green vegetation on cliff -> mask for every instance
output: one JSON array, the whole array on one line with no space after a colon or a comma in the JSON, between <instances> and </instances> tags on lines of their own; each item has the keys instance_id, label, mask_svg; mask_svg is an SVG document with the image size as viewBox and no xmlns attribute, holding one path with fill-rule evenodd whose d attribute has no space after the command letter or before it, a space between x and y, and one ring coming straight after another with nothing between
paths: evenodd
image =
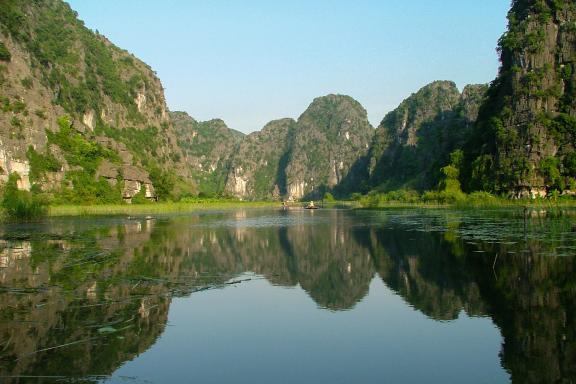
<instances>
[{"instance_id":1,"label":"green vegetation on cliff","mask_svg":"<svg viewBox=\"0 0 576 384\"><path fill-rule=\"evenodd\" d=\"M468 190L485 190L500 193L510 193L515 196L542 195L555 190L561 192L572 189L576 183L576 174L571 166L576 148L576 100L575 95L576 75L574 68L576 57L576 30L573 26L576 19L576 3L569 1L515 0L508 16L509 28L499 41L499 48L502 64L498 77L490 86L486 103L482 106L476 127L468 145L463 179Z\"/></svg>"},{"instance_id":2,"label":"green vegetation on cliff","mask_svg":"<svg viewBox=\"0 0 576 384\"><path fill-rule=\"evenodd\" d=\"M232 156L236 153L238 145L244 139L244 134L227 127L223 120L218 119L202 122L197 121L184 112L170 112L170 116L175 128L178 145L182 152L183 161L189 169L191 181L195 184L196 194L205 197L223 196Z\"/></svg>"},{"instance_id":3,"label":"green vegetation on cliff","mask_svg":"<svg viewBox=\"0 0 576 384\"><path fill-rule=\"evenodd\" d=\"M240 144L238 150L232 158L231 166L227 181L226 190L229 194L243 198L249 197L259 199L277 199L287 194L286 164L291 157L294 133L296 128L296 122L291 119L282 119L270 122L260 131L248 134Z\"/></svg>"},{"instance_id":4,"label":"green vegetation on cliff","mask_svg":"<svg viewBox=\"0 0 576 384\"><path fill-rule=\"evenodd\" d=\"M19 170L24 188L30 184L58 201L105 203L128 201L175 200L190 196L213 197L233 196L244 199L319 198L328 192L340 197L371 191L383 197L391 191L414 191L428 201L461 201L464 192L483 191L499 196L525 197L571 195L576 189L576 7L574 2L554 0L513 0L508 30L498 42L502 65L497 79L490 86L468 85L460 92L452 81L437 81L423 87L386 115L375 131L369 123L365 109L350 96L329 95L315 99L297 121L285 119L270 122L260 131L246 136L227 127L221 119L199 122L182 112L167 112L161 83L149 67L96 32L87 29L68 4L60 0L4 0L0 9L0 122L0 138L5 156L0 160L4 181L12 168ZM67 124L60 118L69 115Z\"/></svg>"},{"instance_id":5,"label":"green vegetation on cliff","mask_svg":"<svg viewBox=\"0 0 576 384\"><path fill-rule=\"evenodd\" d=\"M421 190L429 189L438 184L442 176L442 168L450 162L450 154L454 151L460 149L467 138L473 125L486 89L483 85L468 85L461 94L453 82L445 81L437 81L426 86L402 102L398 108L386 115L376 132L371 146L369 167L370 179L369 186L384 190L392 190L402 188Z\"/></svg>"},{"instance_id":6,"label":"green vegetation on cliff","mask_svg":"<svg viewBox=\"0 0 576 384\"><path fill-rule=\"evenodd\" d=\"M122 55L120 50L112 45L103 37L85 28L83 22L78 19L77 14L64 2L57 0L42 0L31 2L23 0L5 0L0 11L1 30L26 48L33 60L32 65L40 74L42 82L55 92L55 101L64 107L66 111L73 114L86 112L90 109L100 112L104 106L102 102L103 95L129 109L131 119L141 119L133 96L145 82L145 78L136 74L126 80L123 75L128 71L135 69L133 60L127 55Z\"/></svg>"},{"instance_id":7,"label":"green vegetation on cliff","mask_svg":"<svg viewBox=\"0 0 576 384\"><path fill-rule=\"evenodd\" d=\"M60 202L75 196L72 202L119 202L129 200L141 191L150 199L156 198L151 179L158 182L159 198L170 198L190 192L187 170L181 162L181 153L176 143L175 133L167 114L162 85L150 67L127 52L115 46L103 36L86 28L69 5L60 0L5 0L0 8L0 34L3 49L10 52L12 60L1 68L0 94L1 101L0 125L10 125L13 129L0 131L0 136L6 156L0 165L10 170L12 163L27 159L30 166L30 181ZM19 171L23 180L27 178L24 164ZM69 116L69 124L62 124L60 118L64 115ZM122 177L127 181L120 187ZM98 169L104 164L105 170Z\"/></svg>"},{"instance_id":8,"label":"green vegetation on cliff","mask_svg":"<svg viewBox=\"0 0 576 384\"><path fill-rule=\"evenodd\" d=\"M17 183L20 179L19 175L15 173L10 174L7 182L3 188L2 195L2 199L0 202L0 207L2 208L3 218L12 221L28 221L38 219L46 215L47 211L46 202L40 197L31 193L31 192L19 190Z\"/></svg>"},{"instance_id":9,"label":"green vegetation on cliff","mask_svg":"<svg viewBox=\"0 0 576 384\"><path fill-rule=\"evenodd\" d=\"M297 122L298 127L295 133L293 151L286 169L288 189L288 194L298 198L307 196L319 198L327 191L333 191L338 195L344 195L356 190L358 186L364 179L364 165L374 130L368 121L367 113L360 103L348 96L342 95L328 95L323 97L316 98L299 118Z\"/></svg>"}]
</instances>

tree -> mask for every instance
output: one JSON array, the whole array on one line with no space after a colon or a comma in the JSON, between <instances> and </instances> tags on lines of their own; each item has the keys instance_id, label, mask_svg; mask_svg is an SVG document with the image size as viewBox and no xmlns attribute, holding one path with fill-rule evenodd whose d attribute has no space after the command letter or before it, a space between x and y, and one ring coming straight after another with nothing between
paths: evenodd
<instances>
[{"instance_id":1,"label":"tree","mask_svg":"<svg viewBox=\"0 0 576 384\"><path fill-rule=\"evenodd\" d=\"M4 193L2 198L1 205L4 211L4 215L9 219L14 220L21 220L25 221L37 219L46 215L47 210L46 203L37 197L26 191L20 191L18 188L18 181L20 180L20 176L16 173L11 173L7 182L4 188Z\"/></svg>"}]
</instances>

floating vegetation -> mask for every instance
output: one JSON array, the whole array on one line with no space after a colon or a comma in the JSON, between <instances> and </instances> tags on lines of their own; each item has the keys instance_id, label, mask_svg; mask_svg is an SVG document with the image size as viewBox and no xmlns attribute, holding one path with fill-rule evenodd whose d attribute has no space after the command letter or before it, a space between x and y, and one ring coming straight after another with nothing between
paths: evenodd
<instances>
[{"instance_id":1,"label":"floating vegetation","mask_svg":"<svg viewBox=\"0 0 576 384\"><path fill-rule=\"evenodd\" d=\"M471 211L455 211L447 209L427 210L381 210L369 216L374 217L378 214L384 219L383 224L387 227L401 227L408 231L429 232L453 232L468 245L475 245L480 242L484 244L500 244L512 246L529 241L536 241L547 244L573 242L576 236L570 229L576 220L576 209L555 209L550 211L542 209L527 210L521 209L507 209L475 212Z\"/></svg>"},{"instance_id":2,"label":"floating vegetation","mask_svg":"<svg viewBox=\"0 0 576 384\"><path fill-rule=\"evenodd\" d=\"M0 373L62 373L57 381L74 382L77 375L87 380L94 373L111 374L122 362L132 359L154 344L168 325L168 312L173 299L190 297L266 279L274 286L303 287L320 308L332 311L351 310L365 295L376 272L388 286L413 306L437 321L452 321L462 310L472 316L486 316L488 312L480 298L479 281L520 284L517 274L563 270L576 252L576 234L568 230L575 217L570 213L549 214L539 211L525 215L514 210L482 212L443 210L396 210L385 211L329 211L279 214L261 209L159 217L57 218L46 223L6 225L0 232ZM77 356L91 356L86 372L80 373L82 364ZM75 361L77 365L68 367L67 361Z\"/></svg>"}]
</instances>

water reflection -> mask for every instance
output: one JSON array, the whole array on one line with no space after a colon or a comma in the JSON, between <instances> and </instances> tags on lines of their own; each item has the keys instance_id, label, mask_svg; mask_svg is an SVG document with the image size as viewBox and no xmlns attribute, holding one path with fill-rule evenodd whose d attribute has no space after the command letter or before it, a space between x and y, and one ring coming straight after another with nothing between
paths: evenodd
<instances>
[{"instance_id":1,"label":"water reflection","mask_svg":"<svg viewBox=\"0 0 576 384\"><path fill-rule=\"evenodd\" d=\"M300 286L320 308L333 311L352 310L367 295L372 278L378 277L408 304L435 321L456 320L463 311L470 316L490 316L503 334L501 361L515 383L572 382L576 380L575 306L576 288L574 277L576 236L571 230L573 215L533 213L526 220L515 212L486 215L442 211L375 213L336 211L306 212L239 211L155 219L57 220L47 224L4 228L0 243L0 374L10 383L21 382L19 376L87 377L86 381L99 381L97 375L110 375L123 364L150 348L165 330L171 299L242 283L237 276L249 271L273 284L288 287Z\"/></svg>"}]
</instances>

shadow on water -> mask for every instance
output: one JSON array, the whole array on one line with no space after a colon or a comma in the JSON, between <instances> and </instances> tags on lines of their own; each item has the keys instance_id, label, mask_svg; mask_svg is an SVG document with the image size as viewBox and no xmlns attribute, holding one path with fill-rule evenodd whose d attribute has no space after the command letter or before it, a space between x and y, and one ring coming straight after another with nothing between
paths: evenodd
<instances>
[{"instance_id":1,"label":"shadow on water","mask_svg":"<svg viewBox=\"0 0 576 384\"><path fill-rule=\"evenodd\" d=\"M4 227L0 235L0 374L6 383L21 383L23 376L43 376L47 382L56 377L82 378L82 382L99 382L99 375L108 375L152 346L165 329L172 297L183 297L264 277L272 284L287 287L300 286L320 308L332 311L352 310L367 294L374 276L380 279L405 302L435 321L451 321L464 311L470 316L490 316L503 335L501 362L515 383L576 382L576 279L576 235L572 230L574 213L533 211L526 222L517 211L474 212L397 210L380 212L358 212L333 210L280 212L255 210L151 219L55 220L42 225Z\"/></svg>"}]
</instances>

